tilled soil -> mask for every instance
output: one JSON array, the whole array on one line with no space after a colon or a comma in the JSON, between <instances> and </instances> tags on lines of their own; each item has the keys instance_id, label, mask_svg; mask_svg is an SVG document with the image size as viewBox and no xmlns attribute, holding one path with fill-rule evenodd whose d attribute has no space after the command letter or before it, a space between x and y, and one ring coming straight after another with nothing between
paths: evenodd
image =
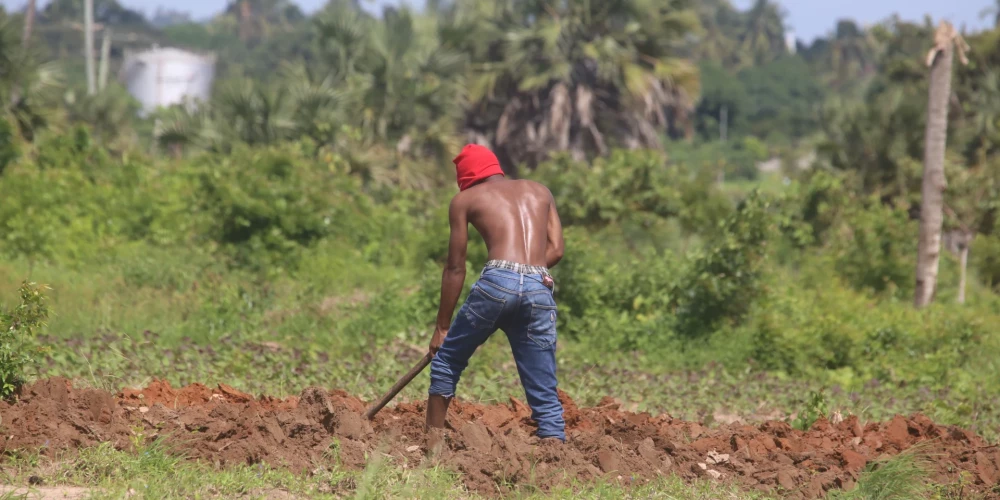
<instances>
[{"instance_id":1,"label":"tilled soil","mask_svg":"<svg viewBox=\"0 0 1000 500\"><path fill-rule=\"evenodd\" d=\"M544 489L574 480L585 481L601 477L636 485L665 474L735 483L743 487L770 490L790 498L819 498L832 488L851 488L868 461L898 453L920 443L933 460L935 481L952 483L965 470L974 481L974 490L989 494L1000 480L1000 449L975 434L957 427L937 425L922 415L898 416L888 422L863 424L853 416L835 424L821 418L808 432L797 431L783 422L770 421L757 425L735 424L712 428L663 416L622 412L610 398L593 408L579 408L563 393L568 440L565 445L538 442L531 434L530 410L519 401L489 406L456 401L451 405L446 446L437 460L461 473L468 490L491 497L526 483ZM286 399L251 396L223 384L214 389L197 383L177 390L158 380L143 389L125 389L117 395L94 389L74 389L67 379L51 378L23 388L17 403L0 403L3 432L1 451L36 450L51 455L109 441L126 450L138 428L149 439L162 438L180 453L221 466L262 463L307 472L336 463L359 470L374 453L389 455L401 466L416 467L425 461L423 403L403 403L382 410L371 423L362 417L367 404L343 392L312 388Z\"/></svg>"}]
</instances>

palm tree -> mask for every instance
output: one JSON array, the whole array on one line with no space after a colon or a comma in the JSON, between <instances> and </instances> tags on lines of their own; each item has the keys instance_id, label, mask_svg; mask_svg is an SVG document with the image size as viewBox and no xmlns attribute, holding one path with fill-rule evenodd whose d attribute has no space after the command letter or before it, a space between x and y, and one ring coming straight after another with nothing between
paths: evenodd
<instances>
[{"instance_id":1,"label":"palm tree","mask_svg":"<svg viewBox=\"0 0 1000 500\"><path fill-rule=\"evenodd\" d=\"M566 151L578 158L607 152L613 143L632 148L659 148L662 131L692 136L691 118L699 87L697 69L689 61L673 57L676 43L698 26L697 16L686 0L655 2L639 0L571 0L552 5L536 2L509 2L499 7L491 19L494 32L505 33L497 42L483 49L488 58L475 66L469 94L474 103L466 123L470 136L491 142L507 169L516 169L519 164L534 165L553 152Z\"/></svg>"},{"instance_id":2,"label":"palm tree","mask_svg":"<svg viewBox=\"0 0 1000 500\"><path fill-rule=\"evenodd\" d=\"M182 106L176 106L156 112L153 117L154 123L153 136L160 147L170 152L172 156L178 157L187 149L212 149L216 143L210 136L215 136L215 129L211 117L211 112L207 109L186 109Z\"/></svg>"},{"instance_id":3,"label":"palm tree","mask_svg":"<svg viewBox=\"0 0 1000 500\"><path fill-rule=\"evenodd\" d=\"M694 47L694 55L700 60L708 60L717 61L727 68L739 67L747 63L738 49L739 43L738 36L742 29L744 22L742 14L730 4L728 0L711 0L698 3L697 9L702 29L696 39Z\"/></svg>"},{"instance_id":4,"label":"palm tree","mask_svg":"<svg viewBox=\"0 0 1000 500\"><path fill-rule=\"evenodd\" d=\"M334 74L318 70L307 64L301 62L284 64L282 79L286 83L291 100L291 118L294 125L294 135L298 137L309 137L319 146L332 144L336 141L338 124L345 123L341 110L343 102L349 98L350 92L342 87Z\"/></svg>"},{"instance_id":5,"label":"palm tree","mask_svg":"<svg viewBox=\"0 0 1000 500\"><path fill-rule=\"evenodd\" d=\"M178 154L182 148L201 148L227 152L234 143L267 144L282 140L308 138L319 148L335 145L337 154L348 159L351 166L366 179L378 183L428 187L433 173L415 168L408 157L434 155L440 158L452 154L458 146L455 123L462 117L465 57L440 45L433 19L417 19L407 10L387 9L381 23L350 5L332 5L316 18L319 61L287 62L273 85L266 86L247 78L225 83L210 104L192 108L180 106L159 115L156 135L161 146Z\"/></svg>"},{"instance_id":6,"label":"palm tree","mask_svg":"<svg viewBox=\"0 0 1000 500\"><path fill-rule=\"evenodd\" d=\"M438 154L454 151L458 141L453 124L461 117L464 106L466 57L442 44L432 20L415 18L408 9L386 8L381 23L360 14L342 16L343 11L322 16L317 22L323 58L335 81L341 82L347 90L344 101L345 117L372 142L383 141L397 144L400 153L420 152Z\"/></svg>"},{"instance_id":7,"label":"palm tree","mask_svg":"<svg viewBox=\"0 0 1000 500\"><path fill-rule=\"evenodd\" d=\"M58 100L57 92L63 85L61 66L57 62L38 63L32 52L22 45L23 41L16 38L14 25L7 19L0 22L0 98L5 110L17 125L21 135L28 140L32 140L37 131L47 126L54 119L54 105Z\"/></svg>"},{"instance_id":8,"label":"palm tree","mask_svg":"<svg viewBox=\"0 0 1000 500\"><path fill-rule=\"evenodd\" d=\"M299 7L288 0L235 0L229 2L226 8L220 17L228 18L234 21L239 30L241 40L245 42L269 37L277 30L287 30L297 23L304 21L306 17Z\"/></svg>"},{"instance_id":9,"label":"palm tree","mask_svg":"<svg viewBox=\"0 0 1000 500\"><path fill-rule=\"evenodd\" d=\"M946 187L944 171L944 161L948 120L948 106L951 94L951 78L954 53L957 45L961 59L965 62L965 42L950 23L942 20L934 36L934 46L927 55L927 64L931 69L927 117L922 194L916 275L916 284L914 304L918 309L927 305L934 299L941 243L941 232L943 220L943 193Z\"/></svg>"},{"instance_id":10,"label":"palm tree","mask_svg":"<svg viewBox=\"0 0 1000 500\"><path fill-rule=\"evenodd\" d=\"M218 152L229 152L234 144L265 145L294 137L297 126L293 118L295 111L290 86L281 84L269 88L249 79L237 79L223 83L210 104L202 104L196 107L186 103L171 108L160 113L156 118L158 124L154 133L160 145L176 154L186 148L205 149Z\"/></svg>"},{"instance_id":11,"label":"palm tree","mask_svg":"<svg viewBox=\"0 0 1000 500\"><path fill-rule=\"evenodd\" d=\"M876 44L870 33L858 27L852 20L839 20L836 29L828 48L827 59L827 68L833 72L835 85L839 86L855 82L873 70Z\"/></svg>"},{"instance_id":12,"label":"palm tree","mask_svg":"<svg viewBox=\"0 0 1000 500\"><path fill-rule=\"evenodd\" d=\"M779 6L768 0L756 0L745 16L745 25L740 44L740 50L757 65L764 64L787 52L783 19L783 14Z\"/></svg>"},{"instance_id":13,"label":"palm tree","mask_svg":"<svg viewBox=\"0 0 1000 500\"><path fill-rule=\"evenodd\" d=\"M68 113L68 117L71 122L86 123L90 126L94 137L103 145L113 149L122 150L138 141L137 137L132 127L133 121L141 106L121 85L114 84L103 89L93 95L77 95L71 92L64 97L64 104Z\"/></svg>"},{"instance_id":14,"label":"palm tree","mask_svg":"<svg viewBox=\"0 0 1000 500\"><path fill-rule=\"evenodd\" d=\"M905 197L917 188L907 174L907 165L919 157L923 144L923 136L919 127L923 111L921 106L900 89L895 89L872 103L851 103L842 98L834 98L825 106L820 121L825 137L818 147L818 153L829 166L838 170L856 172L857 190L867 194L875 194L887 202Z\"/></svg>"},{"instance_id":15,"label":"palm tree","mask_svg":"<svg viewBox=\"0 0 1000 500\"><path fill-rule=\"evenodd\" d=\"M325 12L318 15L314 21L318 34L320 49L327 69L335 72L341 82L348 75L355 73L357 61L364 55L367 39L375 21L362 11L354 8L328 6Z\"/></svg>"}]
</instances>

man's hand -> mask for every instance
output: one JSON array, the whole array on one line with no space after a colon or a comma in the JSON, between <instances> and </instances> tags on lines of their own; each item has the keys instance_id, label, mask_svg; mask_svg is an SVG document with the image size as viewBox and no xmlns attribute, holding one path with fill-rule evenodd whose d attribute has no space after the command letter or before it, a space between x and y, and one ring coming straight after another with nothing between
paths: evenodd
<instances>
[{"instance_id":1,"label":"man's hand","mask_svg":"<svg viewBox=\"0 0 1000 500\"><path fill-rule=\"evenodd\" d=\"M442 329L440 326L436 327L431 339L429 348L429 352L432 356L436 355L436 354L442 345L448 333L447 329Z\"/></svg>"}]
</instances>

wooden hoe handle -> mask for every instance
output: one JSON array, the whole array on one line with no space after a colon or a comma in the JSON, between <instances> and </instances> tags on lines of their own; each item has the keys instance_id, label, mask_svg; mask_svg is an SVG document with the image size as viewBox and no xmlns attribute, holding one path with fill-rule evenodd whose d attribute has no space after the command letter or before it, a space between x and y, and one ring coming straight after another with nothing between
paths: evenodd
<instances>
[{"instance_id":1,"label":"wooden hoe handle","mask_svg":"<svg viewBox=\"0 0 1000 500\"><path fill-rule=\"evenodd\" d=\"M397 381L387 393L377 402L367 410L365 415L367 419L371 419L387 404L409 383L424 369L429 365L432 359L432 355L428 352L410 371Z\"/></svg>"}]
</instances>

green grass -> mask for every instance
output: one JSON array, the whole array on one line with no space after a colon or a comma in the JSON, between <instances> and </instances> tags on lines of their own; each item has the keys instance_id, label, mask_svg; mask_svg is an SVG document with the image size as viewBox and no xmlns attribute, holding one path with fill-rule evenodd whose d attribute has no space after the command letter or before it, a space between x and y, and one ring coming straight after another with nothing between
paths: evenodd
<instances>
[{"instance_id":1,"label":"green grass","mask_svg":"<svg viewBox=\"0 0 1000 500\"><path fill-rule=\"evenodd\" d=\"M76 456L50 462L38 456L16 457L9 460L0 476L0 483L28 486L30 476L41 480L44 487L63 486L90 488L90 498L108 499L125 497L159 499L184 498L346 498L363 499L386 498L486 498L464 490L457 474L437 466L403 470L378 454L363 471L344 471L331 464L319 464L312 474L302 476L260 465L246 465L221 469L173 455L158 441L129 452L115 450L110 444L84 449ZM602 482L571 485L544 493L528 484L506 498L531 499L535 498L570 499L638 498L763 500L772 497L710 482L686 483L672 475L639 487L627 487L611 482Z\"/></svg>"},{"instance_id":2,"label":"green grass","mask_svg":"<svg viewBox=\"0 0 1000 500\"><path fill-rule=\"evenodd\" d=\"M43 488L66 486L86 488L93 499L132 498L344 498L363 499L386 498L487 498L465 490L456 474L444 468L425 466L407 469L397 466L383 455L376 454L362 471L343 471L333 463L319 464L311 474L301 475L263 465L244 465L221 469L173 455L159 440L136 446L133 452L115 450L109 443L81 450L74 456L50 461L38 455L16 455L9 457L0 476L0 483L31 488L40 481ZM986 498L963 492L963 484L935 485L928 480L928 456L918 447L894 457L873 462L862 472L855 487L848 491L831 490L828 500L892 500L915 499L941 500ZM686 482L675 476L665 476L643 485L625 485L612 481L601 481L584 484L576 483L544 492L527 482L503 498L515 499L616 499L620 498L762 500L780 497L756 491L748 491L714 481Z\"/></svg>"}]
</instances>

